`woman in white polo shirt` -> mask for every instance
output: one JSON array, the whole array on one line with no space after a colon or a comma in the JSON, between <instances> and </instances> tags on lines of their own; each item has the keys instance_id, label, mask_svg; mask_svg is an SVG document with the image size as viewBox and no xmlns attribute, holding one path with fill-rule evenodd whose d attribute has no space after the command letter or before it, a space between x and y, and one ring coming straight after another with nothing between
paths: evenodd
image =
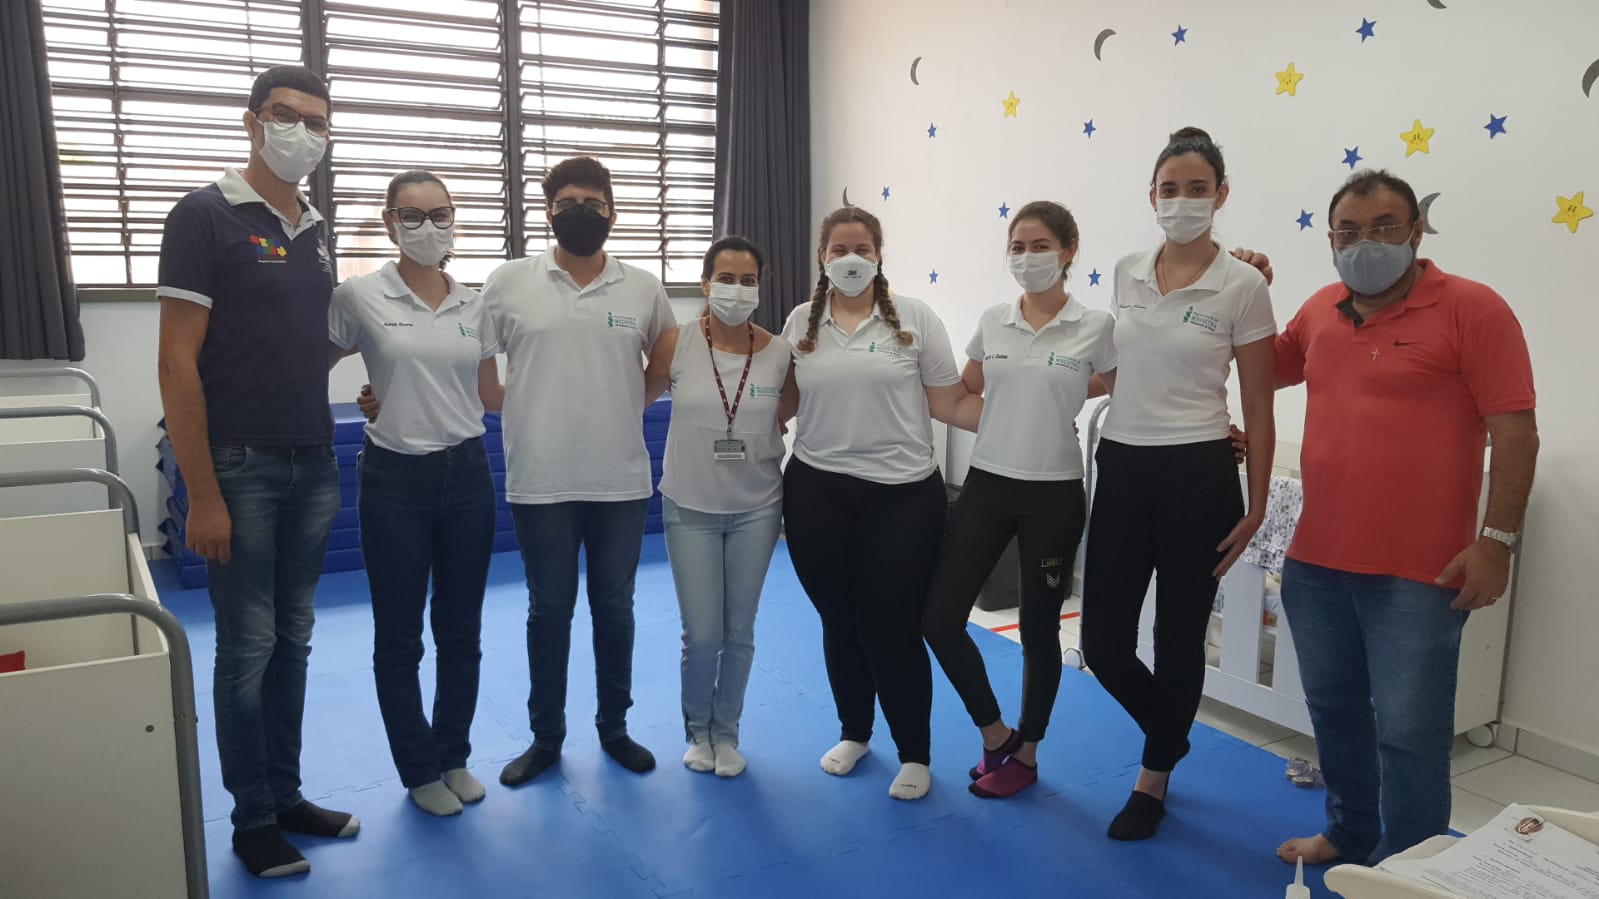
<instances>
[{"instance_id":1,"label":"woman in white polo shirt","mask_svg":"<svg viewBox=\"0 0 1599 899\"><path fill-rule=\"evenodd\" d=\"M754 624L765 578L782 523L782 459L786 450L778 428L780 393L792 361L790 344L749 321L758 306L763 257L758 247L740 237L725 237L712 244L703 260L702 285L709 302L699 317L662 334L652 350L646 376L646 403L670 386L673 401L661 482L665 537L682 619L681 700L688 748L683 763L693 771L733 778L745 769L745 760L739 749L739 724L754 653Z\"/></svg>"},{"instance_id":2,"label":"woman in white polo shirt","mask_svg":"<svg viewBox=\"0 0 1599 899\"><path fill-rule=\"evenodd\" d=\"M503 399L495 358L498 348L478 295L443 272L454 236L454 208L445 184L428 172L412 171L395 176L388 188L384 224L402 254L377 272L344 280L333 292L329 325L331 363L353 352L362 353L376 395L382 399L381 415L367 426L359 466L359 516L362 550L371 589L374 621L374 669L378 698L395 765L415 804L434 815L456 814L485 795L483 787L466 769L479 680L481 612L495 528L495 492L482 439L484 411L498 411ZM423 656L422 627L430 576L433 584L431 623L436 649L437 683L431 723L424 709L417 669Z\"/></svg>"},{"instance_id":3,"label":"woman in white polo shirt","mask_svg":"<svg viewBox=\"0 0 1599 899\"><path fill-rule=\"evenodd\" d=\"M986 394L967 478L950 516L924 619L926 639L983 737L983 758L971 772L971 792L983 798L1009 797L1037 781L1037 744L1045 735L1061 678L1060 618L1086 516L1083 457L1073 425L1087 398L1093 375L1108 376L1117 365L1112 316L1102 310L1087 310L1065 290L1064 277L1078 248L1079 229L1073 215L1061 204L1041 200L1024 206L1011 219L1008 244L1010 269L1023 291L1018 298L987 309L968 347L963 380L970 393ZM1024 658L1022 709L1018 730L1004 723L979 650L965 627L977 594L1012 538L1017 539L1021 571L1019 619Z\"/></svg>"},{"instance_id":4,"label":"woman in white polo shirt","mask_svg":"<svg viewBox=\"0 0 1599 899\"><path fill-rule=\"evenodd\" d=\"M1096 456L1099 468L1089 526L1081 639L1085 662L1145 732L1141 771L1128 801L1107 830L1112 839L1135 840L1153 837L1161 818L1171 770L1189 749L1188 737L1204 686L1206 632L1220 579L1262 523L1275 442L1273 412L1275 323L1266 279L1255 267L1224 252L1211 236L1212 220L1229 193L1222 153L1204 131L1187 127L1173 134L1156 161L1149 199L1167 239L1154 250L1123 257L1116 266L1113 302L1118 369L1103 378L1113 397ZM1246 515L1231 441L1226 382L1236 358L1248 448L1249 503ZM1140 613L1152 572L1157 575L1153 672L1136 655Z\"/></svg>"},{"instance_id":5,"label":"woman in white polo shirt","mask_svg":"<svg viewBox=\"0 0 1599 899\"><path fill-rule=\"evenodd\" d=\"M812 301L793 310L782 335L795 347L795 362L785 392L785 407L797 410L794 453L785 471L785 533L795 571L822 619L825 659L841 725L841 741L820 760L824 771L842 777L869 751L876 702L880 702L898 749L901 766L889 792L896 799L920 799L930 788L931 671L921 631L922 614L943 528L948 499L934 459L931 417L974 431L982 402L962 385L943 323L922 301L891 294L882 271L882 228L876 217L856 206L832 212L821 224L818 256L819 278Z\"/></svg>"}]
</instances>

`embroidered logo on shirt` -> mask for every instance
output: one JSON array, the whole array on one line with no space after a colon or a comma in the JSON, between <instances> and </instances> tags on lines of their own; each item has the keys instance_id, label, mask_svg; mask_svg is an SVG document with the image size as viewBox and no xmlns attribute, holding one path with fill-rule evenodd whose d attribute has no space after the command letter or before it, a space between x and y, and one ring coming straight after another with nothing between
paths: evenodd
<instances>
[{"instance_id":1,"label":"embroidered logo on shirt","mask_svg":"<svg viewBox=\"0 0 1599 899\"><path fill-rule=\"evenodd\" d=\"M892 356L897 358L905 355L903 349L895 345L874 341L869 344L868 353L877 353Z\"/></svg>"},{"instance_id":2,"label":"embroidered logo on shirt","mask_svg":"<svg viewBox=\"0 0 1599 899\"><path fill-rule=\"evenodd\" d=\"M757 386L753 384L749 386L748 395L752 398L776 398L780 397L780 388L775 386Z\"/></svg>"},{"instance_id":3,"label":"embroidered logo on shirt","mask_svg":"<svg viewBox=\"0 0 1599 899\"><path fill-rule=\"evenodd\" d=\"M333 265L330 253L326 241L319 236L318 241L318 253L320 262L325 272L332 276L333 272Z\"/></svg>"},{"instance_id":4,"label":"embroidered logo on shirt","mask_svg":"<svg viewBox=\"0 0 1599 899\"><path fill-rule=\"evenodd\" d=\"M1220 323L1218 317L1213 315L1196 311L1191 305L1185 312L1182 321L1188 324L1213 332L1217 331Z\"/></svg>"},{"instance_id":5,"label":"embroidered logo on shirt","mask_svg":"<svg viewBox=\"0 0 1599 899\"><path fill-rule=\"evenodd\" d=\"M287 255L287 251L281 241L256 235L252 235L249 242L255 246L257 260L268 261L280 261Z\"/></svg>"},{"instance_id":6,"label":"embroidered logo on shirt","mask_svg":"<svg viewBox=\"0 0 1599 899\"><path fill-rule=\"evenodd\" d=\"M1411 346L1417 344L1421 341L1413 340L1394 340L1394 346L1397 347Z\"/></svg>"},{"instance_id":7,"label":"embroidered logo on shirt","mask_svg":"<svg viewBox=\"0 0 1599 899\"><path fill-rule=\"evenodd\" d=\"M482 333L477 329L466 326L463 324L458 324L459 333L464 337L475 339L479 339Z\"/></svg>"},{"instance_id":8,"label":"embroidered logo on shirt","mask_svg":"<svg viewBox=\"0 0 1599 899\"><path fill-rule=\"evenodd\" d=\"M1047 359L1046 365L1053 367L1064 367L1074 371L1082 371L1082 361L1078 358L1058 353L1051 352Z\"/></svg>"},{"instance_id":9,"label":"embroidered logo on shirt","mask_svg":"<svg viewBox=\"0 0 1599 899\"><path fill-rule=\"evenodd\" d=\"M607 312L607 326L610 328L623 328L638 329L639 325L636 317L624 315L612 312Z\"/></svg>"}]
</instances>

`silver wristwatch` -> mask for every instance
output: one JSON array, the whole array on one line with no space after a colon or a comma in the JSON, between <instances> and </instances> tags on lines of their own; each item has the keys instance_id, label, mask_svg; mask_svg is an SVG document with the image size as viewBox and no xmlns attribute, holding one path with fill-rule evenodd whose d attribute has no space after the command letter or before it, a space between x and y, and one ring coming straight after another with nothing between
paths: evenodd
<instances>
[{"instance_id":1,"label":"silver wristwatch","mask_svg":"<svg viewBox=\"0 0 1599 899\"><path fill-rule=\"evenodd\" d=\"M1500 530L1484 526L1480 536L1499 542L1509 549L1514 550L1520 541L1520 533Z\"/></svg>"}]
</instances>

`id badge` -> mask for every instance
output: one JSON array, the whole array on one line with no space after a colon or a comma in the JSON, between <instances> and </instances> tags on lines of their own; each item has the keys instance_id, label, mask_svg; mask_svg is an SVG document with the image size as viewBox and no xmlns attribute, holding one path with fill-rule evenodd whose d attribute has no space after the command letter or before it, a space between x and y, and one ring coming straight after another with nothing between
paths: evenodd
<instances>
[{"instance_id":1,"label":"id badge","mask_svg":"<svg viewBox=\"0 0 1599 899\"><path fill-rule=\"evenodd\" d=\"M713 456L716 461L740 461L746 459L745 441L741 439L729 438L714 440Z\"/></svg>"}]
</instances>

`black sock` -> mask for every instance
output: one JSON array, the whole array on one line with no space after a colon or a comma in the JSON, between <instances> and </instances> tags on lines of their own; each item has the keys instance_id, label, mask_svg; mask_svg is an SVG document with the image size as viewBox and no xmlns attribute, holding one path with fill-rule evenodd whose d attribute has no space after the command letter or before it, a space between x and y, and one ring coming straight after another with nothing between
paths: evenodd
<instances>
[{"instance_id":1,"label":"black sock","mask_svg":"<svg viewBox=\"0 0 1599 899\"><path fill-rule=\"evenodd\" d=\"M515 787L524 784L553 766L560 758L560 750L550 750L534 745L517 758L505 765L500 776L500 781L504 786Z\"/></svg>"},{"instance_id":2,"label":"black sock","mask_svg":"<svg viewBox=\"0 0 1599 899\"><path fill-rule=\"evenodd\" d=\"M654 769L656 764L653 754L627 736L623 735L602 744L603 750L625 768L636 773L644 773Z\"/></svg>"},{"instance_id":3,"label":"black sock","mask_svg":"<svg viewBox=\"0 0 1599 899\"><path fill-rule=\"evenodd\" d=\"M283 831L327 838L344 838L356 836L360 828L360 821L351 814L322 808L309 801L302 800L298 805L286 812L278 813L278 825Z\"/></svg>"},{"instance_id":4,"label":"black sock","mask_svg":"<svg viewBox=\"0 0 1599 899\"><path fill-rule=\"evenodd\" d=\"M1146 793L1134 791L1109 827L1107 834L1112 839L1127 841L1135 841L1149 839L1155 835L1160 821L1164 815L1164 801Z\"/></svg>"},{"instance_id":5,"label":"black sock","mask_svg":"<svg viewBox=\"0 0 1599 899\"><path fill-rule=\"evenodd\" d=\"M232 838L233 850L250 872L257 877L269 878L305 873L310 870L310 864L295 847L286 841L277 826L265 825L258 827L234 831Z\"/></svg>"}]
</instances>

